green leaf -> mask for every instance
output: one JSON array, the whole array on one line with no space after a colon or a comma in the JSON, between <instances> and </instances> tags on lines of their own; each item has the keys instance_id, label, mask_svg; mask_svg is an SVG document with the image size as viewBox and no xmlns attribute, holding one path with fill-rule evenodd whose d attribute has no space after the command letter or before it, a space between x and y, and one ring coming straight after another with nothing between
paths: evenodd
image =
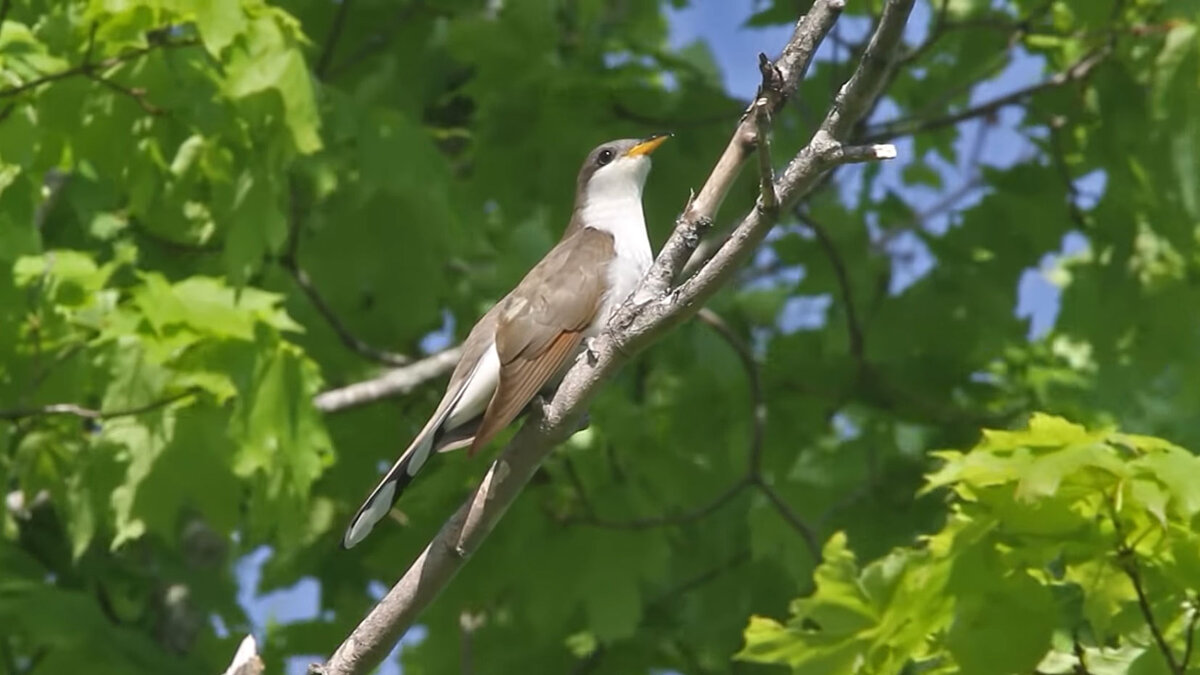
<instances>
[{"instance_id":1,"label":"green leaf","mask_svg":"<svg viewBox=\"0 0 1200 675\"><path fill-rule=\"evenodd\" d=\"M320 380L313 366L288 348L282 346L272 352L261 354L250 375L239 384L239 398L228 430L239 446L233 458L232 470L241 478L252 478L260 485L255 493L254 526L258 535L276 531L282 543L294 544L305 534L306 512L303 508L312 485L332 459L332 447L323 423L311 400L320 386Z\"/></svg>"},{"instance_id":2,"label":"green leaf","mask_svg":"<svg viewBox=\"0 0 1200 675\"><path fill-rule=\"evenodd\" d=\"M981 589L978 596L959 600L954 622L947 635L947 647L963 672L999 675L1032 670L1048 651L1055 622L1054 602L1049 590L1021 573L1006 579L998 579L991 589Z\"/></svg>"},{"instance_id":3,"label":"green leaf","mask_svg":"<svg viewBox=\"0 0 1200 675\"><path fill-rule=\"evenodd\" d=\"M128 541L140 538L146 531L146 523L134 507L140 487L162 455L163 450L173 433L174 416L160 412L155 412L143 416L118 418L104 424L99 442L113 447L128 463L123 484L112 492L111 503L114 514L115 535L111 543L112 549L116 550Z\"/></svg>"},{"instance_id":4,"label":"green leaf","mask_svg":"<svg viewBox=\"0 0 1200 675\"><path fill-rule=\"evenodd\" d=\"M142 276L143 284L134 291L134 301L154 330L161 334L175 328L188 328L200 335L249 341L255 340L255 326L260 323L282 331L292 331L301 328L279 307L281 296L250 288L237 291L225 285L221 279L206 277L191 277L171 285L160 275L151 273Z\"/></svg>"},{"instance_id":5,"label":"green leaf","mask_svg":"<svg viewBox=\"0 0 1200 675\"><path fill-rule=\"evenodd\" d=\"M231 57L226 85L228 95L236 99L242 99L264 92L274 92L279 96L282 114L296 150L303 154L315 152L322 147L314 89L310 72L294 38L287 36L274 15L267 14L250 22L247 31L249 48Z\"/></svg>"},{"instance_id":6,"label":"green leaf","mask_svg":"<svg viewBox=\"0 0 1200 675\"><path fill-rule=\"evenodd\" d=\"M200 0L194 4L196 14L197 26L206 48L214 58L220 58L223 50L245 31L247 23L240 0Z\"/></svg>"},{"instance_id":7,"label":"green leaf","mask_svg":"<svg viewBox=\"0 0 1200 675\"><path fill-rule=\"evenodd\" d=\"M1084 595L1083 613L1098 637L1103 640L1109 635L1112 621L1126 604L1136 600L1135 589L1125 573L1114 565L1111 560L1090 560L1069 567L1066 574L1066 579L1077 584L1082 588Z\"/></svg>"}]
</instances>

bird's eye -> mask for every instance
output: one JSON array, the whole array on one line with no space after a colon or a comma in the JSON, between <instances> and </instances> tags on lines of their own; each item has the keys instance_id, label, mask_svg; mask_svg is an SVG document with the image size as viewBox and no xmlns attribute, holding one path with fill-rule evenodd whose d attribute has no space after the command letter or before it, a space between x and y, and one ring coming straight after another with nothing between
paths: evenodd
<instances>
[{"instance_id":1,"label":"bird's eye","mask_svg":"<svg viewBox=\"0 0 1200 675\"><path fill-rule=\"evenodd\" d=\"M614 152L608 148L604 148L599 153L597 157L597 166L603 166L611 162L614 157Z\"/></svg>"}]
</instances>

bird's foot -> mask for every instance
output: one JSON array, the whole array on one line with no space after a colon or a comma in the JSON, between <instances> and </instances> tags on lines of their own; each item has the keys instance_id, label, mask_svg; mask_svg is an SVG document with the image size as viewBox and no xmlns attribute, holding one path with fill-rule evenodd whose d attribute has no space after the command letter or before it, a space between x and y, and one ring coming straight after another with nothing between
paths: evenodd
<instances>
[{"instance_id":1,"label":"bird's foot","mask_svg":"<svg viewBox=\"0 0 1200 675\"><path fill-rule=\"evenodd\" d=\"M589 365L595 365L599 358L599 353L596 342L598 338L596 337L587 337L584 341L586 357Z\"/></svg>"}]
</instances>

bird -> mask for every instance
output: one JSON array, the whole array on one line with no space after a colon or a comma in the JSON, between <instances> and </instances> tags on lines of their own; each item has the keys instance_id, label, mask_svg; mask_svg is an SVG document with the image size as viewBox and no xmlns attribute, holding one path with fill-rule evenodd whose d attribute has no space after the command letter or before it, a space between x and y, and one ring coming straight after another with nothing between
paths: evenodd
<instances>
[{"instance_id":1,"label":"bird","mask_svg":"<svg viewBox=\"0 0 1200 675\"><path fill-rule=\"evenodd\" d=\"M346 550L360 543L388 513L400 495L433 454L469 446L470 457L510 424L539 391L562 376L586 343L602 330L613 312L633 293L653 261L642 205L643 188L651 166L650 156L671 134L655 134L641 139L620 139L603 143L589 152L577 176L573 214L559 242L528 272L515 288L486 312L470 330L443 396L431 417L365 500L347 526L342 543Z\"/></svg>"}]
</instances>

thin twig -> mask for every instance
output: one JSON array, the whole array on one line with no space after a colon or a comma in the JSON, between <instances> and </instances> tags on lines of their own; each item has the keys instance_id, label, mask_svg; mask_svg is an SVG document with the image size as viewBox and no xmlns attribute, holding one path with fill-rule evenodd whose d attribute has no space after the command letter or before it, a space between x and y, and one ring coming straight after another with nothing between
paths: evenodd
<instances>
[{"instance_id":1,"label":"thin twig","mask_svg":"<svg viewBox=\"0 0 1200 675\"><path fill-rule=\"evenodd\" d=\"M610 529L628 529L633 530L691 523L715 512L738 496L744 489L754 484L754 478L760 464L766 424L766 406L761 383L758 364L748 346L717 313L707 308L701 308L696 317L711 328L729 344L740 360L747 377L750 396L752 421L750 441L748 447L748 470L744 476L713 498L701 505L676 514L651 516L619 521L597 517L589 504L585 503L588 513L586 517L569 517L566 522L573 522ZM586 495L579 477L575 474L572 478L580 498L586 502ZM568 464L569 473L574 473L572 465Z\"/></svg>"},{"instance_id":2,"label":"thin twig","mask_svg":"<svg viewBox=\"0 0 1200 675\"><path fill-rule=\"evenodd\" d=\"M700 506L681 513L652 516L617 521L607 519L593 515L572 517L566 520L567 523L577 523L606 529L629 530L637 530L688 524L701 519L715 512L738 496L743 490L751 484L746 478L742 478L717 496Z\"/></svg>"},{"instance_id":3,"label":"thin twig","mask_svg":"<svg viewBox=\"0 0 1200 675\"><path fill-rule=\"evenodd\" d=\"M770 106L766 100L760 98L755 101L752 113L754 120L760 182L759 208L771 215L778 211L778 201L774 184L775 180L771 157L769 132L771 121ZM763 86L779 90L782 86L782 76L764 53L759 53L759 67L763 81Z\"/></svg>"},{"instance_id":4,"label":"thin twig","mask_svg":"<svg viewBox=\"0 0 1200 675\"><path fill-rule=\"evenodd\" d=\"M313 400L315 407L325 414L338 412L379 401L386 398L406 395L424 384L451 372L461 356L461 346L457 346L412 362L402 367L391 369L376 377L341 387L328 390L316 395Z\"/></svg>"},{"instance_id":5,"label":"thin twig","mask_svg":"<svg viewBox=\"0 0 1200 675\"><path fill-rule=\"evenodd\" d=\"M1077 633L1073 639L1073 650L1077 660L1076 668L1074 668L1076 675L1092 675L1087 664L1086 653L1083 646L1079 640Z\"/></svg>"},{"instance_id":6,"label":"thin twig","mask_svg":"<svg viewBox=\"0 0 1200 675\"><path fill-rule=\"evenodd\" d=\"M1200 607L1197 606L1198 601L1196 597L1192 597L1190 604L1191 616L1189 620L1187 629L1185 651L1181 663L1181 669L1186 672L1190 664L1193 651L1194 641L1198 620L1200 620Z\"/></svg>"},{"instance_id":7,"label":"thin twig","mask_svg":"<svg viewBox=\"0 0 1200 675\"><path fill-rule=\"evenodd\" d=\"M781 495L760 476L756 476L755 485L768 499L778 514L800 535L813 558L814 563L819 563L822 559L822 553L820 544L814 531L786 502Z\"/></svg>"},{"instance_id":8,"label":"thin twig","mask_svg":"<svg viewBox=\"0 0 1200 675\"><path fill-rule=\"evenodd\" d=\"M752 421L750 442L748 448L748 465L753 472L760 465L764 445L767 417L767 406L758 362L745 340L735 332L719 314L707 308L702 308L697 314L697 318L718 333L734 351L741 363L746 374L751 406L751 417Z\"/></svg>"},{"instance_id":9,"label":"thin twig","mask_svg":"<svg viewBox=\"0 0 1200 675\"><path fill-rule=\"evenodd\" d=\"M0 98L11 97L52 82L80 75L87 75L98 70L106 70L114 66L135 60L157 49L167 49L182 48L197 45L199 40L193 39L187 39L171 42L156 42L144 47L139 47L122 54L94 63L85 63L53 73L40 76L22 84L0 89Z\"/></svg>"},{"instance_id":10,"label":"thin twig","mask_svg":"<svg viewBox=\"0 0 1200 675\"><path fill-rule=\"evenodd\" d=\"M100 420L137 415L164 407L198 393L197 389L191 388L174 395L146 404L129 408L105 411L86 408L77 404L71 403L51 404L33 408L0 410L0 419L7 420L19 420L38 416L69 415L87 419Z\"/></svg>"},{"instance_id":11,"label":"thin twig","mask_svg":"<svg viewBox=\"0 0 1200 675\"><path fill-rule=\"evenodd\" d=\"M750 561L751 557L749 550L743 549L738 551L729 558L712 568L682 582L678 585L669 589L646 603L647 613L669 602L711 582L726 573Z\"/></svg>"},{"instance_id":12,"label":"thin twig","mask_svg":"<svg viewBox=\"0 0 1200 675\"><path fill-rule=\"evenodd\" d=\"M1155 618L1142 581L1135 551L1124 547L1117 552L1122 559L1122 569L1129 578L1135 590L1139 608L1151 633L1170 669L1176 675L1183 675L1184 670L1177 661L1172 649L1167 642Z\"/></svg>"},{"instance_id":13,"label":"thin twig","mask_svg":"<svg viewBox=\"0 0 1200 675\"><path fill-rule=\"evenodd\" d=\"M802 223L813 231L833 269L842 298L851 356L860 367L864 365L865 357L865 343L864 330L859 318L846 264L825 226L797 208L796 214Z\"/></svg>"},{"instance_id":14,"label":"thin twig","mask_svg":"<svg viewBox=\"0 0 1200 675\"><path fill-rule=\"evenodd\" d=\"M908 118L889 121L868 128L860 141L864 143L876 143L955 125L966 120L982 117L989 117L1006 107L1023 103L1037 94L1085 79L1111 52L1111 47L1105 46L1089 53L1066 69L1043 81L958 112L933 118Z\"/></svg>"},{"instance_id":15,"label":"thin twig","mask_svg":"<svg viewBox=\"0 0 1200 675\"><path fill-rule=\"evenodd\" d=\"M412 362L409 357L375 347L355 335L342 321L330 304L326 301L299 262L299 249L302 226L303 207L300 202L299 191L296 179L292 178L289 182L289 195L290 205L288 237L280 263L343 344L347 348L365 358L394 367L404 366Z\"/></svg>"},{"instance_id":16,"label":"thin twig","mask_svg":"<svg viewBox=\"0 0 1200 675\"><path fill-rule=\"evenodd\" d=\"M1066 191L1066 203L1068 214L1071 219L1081 231L1086 231L1088 226L1086 217L1078 202L1080 196L1079 191L1072 177L1066 160L1061 129L1065 122L1063 118L1057 116L1048 123L1051 145L1051 159Z\"/></svg>"},{"instance_id":17,"label":"thin twig","mask_svg":"<svg viewBox=\"0 0 1200 675\"><path fill-rule=\"evenodd\" d=\"M473 675L475 671L474 662L473 638L474 634L485 622L485 614L474 614L468 610L464 609L459 616L460 638L461 642L460 657L460 675Z\"/></svg>"},{"instance_id":18,"label":"thin twig","mask_svg":"<svg viewBox=\"0 0 1200 675\"><path fill-rule=\"evenodd\" d=\"M134 100L143 111L151 115L158 116L165 114L166 110L154 104L148 100L146 90L139 88L129 88L114 81L90 71L87 75L90 79L99 83L109 88Z\"/></svg>"},{"instance_id":19,"label":"thin twig","mask_svg":"<svg viewBox=\"0 0 1200 675\"><path fill-rule=\"evenodd\" d=\"M572 485L577 497L583 506L585 511L589 517L595 517L595 509L590 499L582 479L574 463L569 456L563 455L563 462L568 478Z\"/></svg>"},{"instance_id":20,"label":"thin twig","mask_svg":"<svg viewBox=\"0 0 1200 675\"><path fill-rule=\"evenodd\" d=\"M336 10L322 50L313 71L319 80L324 78L332 62L336 47L343 30L347 14L353 0L338 0Z\"/></svg>"},{"instance_id":21,"label":"thin twig","mask_svg":"<svg viewBox=\"0 0 1200 675\"><path fill-rule=\"evenodd\" d=\"M335 78L366 59L383 50L395 36L419 10L437 16L445 16L449 10L430 6L423 0L413 0L397 12L392 20L377 33L361 41L358 47L351 54L335 65L329 65L324 73L324 79L329 80Z\"/></svg>"},{"instance_id":22,"label":"thin twig","mask_svg":"<svg viewBox=\"0 0 1200 675\"><path fill-rule=\"evenodd\" d=\"M1129 579L1135 591L1140 611L1171 672L1177 675L1183 675L1184 671L1177 660L1154 616L1143 582L1135 549L1128 542L1113 500L1110 498L1107 502L1117 541L1118 565Z\"/></svg>"},{"instance_id":23,"label":"thin twig","mask_svg":"<svg viewBox=\"0 0 1200 675\"><path fill-rule=\"evenodd\" d=\"M732 109L728 112L689 118L672 118L655 116L634 109L619 101L611 102L610 110L615 117L651 128L668 129L677 132L686 129L691 129L734 121L738 119L742 109Z\"/></svg>"}]
</instances>

